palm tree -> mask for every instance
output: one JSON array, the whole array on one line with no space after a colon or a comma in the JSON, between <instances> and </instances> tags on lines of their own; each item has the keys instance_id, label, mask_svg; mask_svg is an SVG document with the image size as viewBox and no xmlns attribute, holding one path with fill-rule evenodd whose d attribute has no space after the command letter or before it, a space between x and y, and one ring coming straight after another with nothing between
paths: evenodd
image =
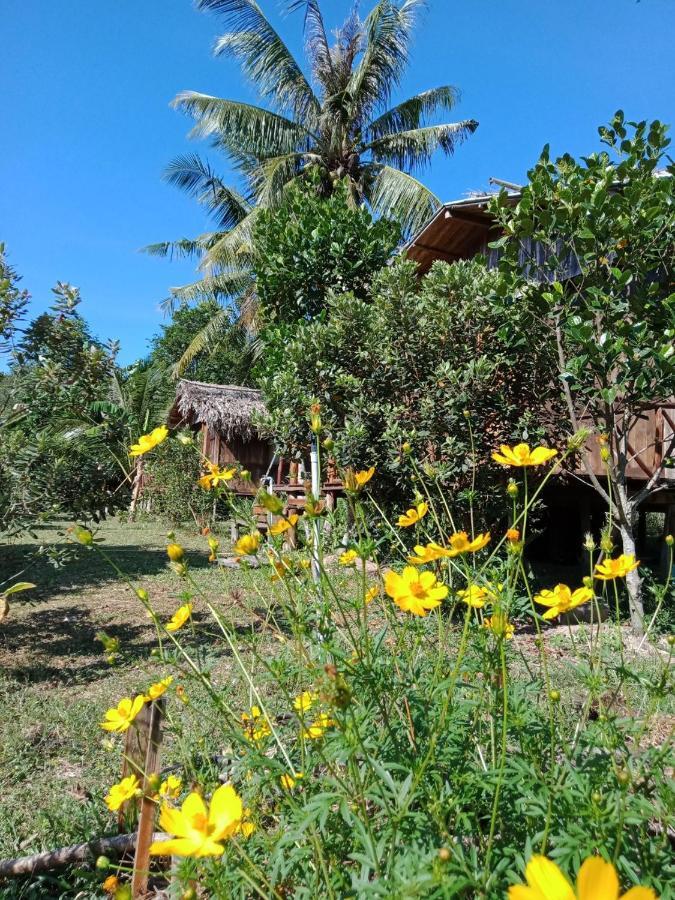
<instances>
[{"instance_id":1,"label":"palm tree","mask_svg":"<svg viewBox=\"0 0 675 900\"><path fill-rule=\"evenodd\" d=\"M347 178L354 203L367 202L376 214L394 217L408 234L422 225L439 205L439 199L416 178L438 149L448 155L478 127L474 120L432 125L436 115L454 109L460 92L451 85L430 89L390 108L390 101L409 63L411 39L417 14L426 0L379 0L363 21L355 8L330 43L318 0L291 0L290 10L303 9L306 56L311 77L307 77L255 0L197 0L197 8L221 15L227 30L216 42L214 53L236 58L267 106L258 106L189 91L179 94L172 104L196 120L191 136L208 138L241 177L244 187L241 193L227 186L196 154L177 158L168 168L166 178L198 199L214 217L218 230L193 239L152 245L148 250L153 253L200 257L204 276L199 282L173 290L173 301L191 301L213 295L222 300L248 298L251 292L251 233L258 209L282 203L286 187L311 167L320 171L323 190L329 192L338 179ZM203 335L192 350L202 349L207 339Z\"/></svg>"}]
</instances>

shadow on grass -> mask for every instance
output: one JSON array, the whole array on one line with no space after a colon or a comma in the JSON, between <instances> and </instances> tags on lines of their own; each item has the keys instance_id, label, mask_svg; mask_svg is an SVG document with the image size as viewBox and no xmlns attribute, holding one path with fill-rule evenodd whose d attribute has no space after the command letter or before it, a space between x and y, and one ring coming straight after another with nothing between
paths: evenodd
<instances>
[{"instance_id":1,"label":"shadow on grass","mask_svg":"<svg viewBox=\"0 0 675 900\"><path fill-rule=\"evenodd\" d=\"M105 585L112 582L119 583L120 577L111 564L96 550L89 550L78 545L61 545L68 555L67 561L61 566L55 567L46 555L38 553L38 547L33 543L19 543L2 546L0 554L0 583L18 576L23 580L29 580L36 584L36 589L30 593L30 600L46 600L55 592L63 593L76 592ZM169 571L166 552L158 548L106 544L103 551L117 567L131 579L156 575ZM196 570L208 568L207 554L186 552L186 557L192 569Z\"/></svg>"},{"instance_id":2,"label":"shadow on grass","mask_svg":"<svg viewBox=\"0 0 675 900\"><path fill-rule=\"evenodd\" d=\"M85 608L75 607L66 611L62 609L37 609L31 616L17 620L7 619L0 631L0 651L6 660L16 660L16 666L2 666L2 673L12 679L25 683L75 684L88 683L111 675L112 667L105 659L102 644L96 637L102 626L92 619L91 611ZM151 623L114 622L106 631L120 640L119 668L126 671L143 661L149 661L151 652L157 645L157 635ZM225 657L231 654L208 613L196 612L192 615L196 631L186 628L180 637L181 644L192 653L203 651ZM242 641L262 631L262 615L251 622L230 626L232 633ZM167 655L176 649L165 635L164 642Z\"/></svg>"}]
</instances>

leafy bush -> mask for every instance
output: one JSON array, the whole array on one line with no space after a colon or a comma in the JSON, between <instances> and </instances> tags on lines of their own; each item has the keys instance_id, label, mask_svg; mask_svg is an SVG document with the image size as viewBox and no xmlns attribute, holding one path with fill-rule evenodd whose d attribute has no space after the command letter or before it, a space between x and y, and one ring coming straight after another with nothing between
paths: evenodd
<instances>
[{"instance_id":1,"label":"leafy bush","mask_svg":"<svg viewBox=\"0 0 675 900\"><path fill-rule=\"evenodd\" d=\"M511 490L503 506L511 528L505 535L447 534L437 528L440 509L418 496L414 512L380 527L393 532L400 554L392 569L382 571L377 545L367 527L370 488L377 484L378 472L346 473L352 517L358 525L358 540L342 560L341 575L325 566L320 542L312 547L315 578L299 556L281 547L288 521L282 517L267 543L254 529L235 550L273 559L272 579L266 592L250 572L261 627L243 636L234 607L230 618L220 600L199 590L181 547L171 542L166 549L181 587L181 606L168 623L161 620L146 593L138 593L158 629L159 657L181 682L161 681L151 691L164 694L171 710L165 724L183 756L182 780L161 803L160 828L169 831L171 843L155 845L153 853L184 857L175 871L182 886L212 896L317 897L503 897L509 885L522 882L525 862L533 853L550 854L571 877L585 858L597 853L614 863L623 884L646 883L666 897L674 874L668 829L674 757L671 739L660 740L661 714L672 710L672 677L669 654L638 658L625 645L620 621L602 620L600 604L610 600L636 561L620 556L609 579L535 593L521 560L531 506L525 487L534 467L552 472L552 452L520 450L520 465L509 469L522 483L518 501ZM133 729L135 711L148 700L145 686L133 705L130 698L106 713L108 731ZM584 605L590 620L572 631L547 629L548 621ZM214 625L233 664L222 683L215 674L212 654ZM107 799L157 791L158 779L147 772L143 784L119 785ZM524 601L529 609L527 627L513 636L512 611ZM280 512L282 499L261 495L270 510ZM81 532L81 541L97 553L92 534ZM309 505L306 512L310 526L321 510ZM405 566L415 544L418 564ZM227 487L215 488L227 503Z\"/></svg>"},{"instance_id":2,"label":"leafy bush","mask_svg":"<svg viewBox=\"0 0 675 900\"><path fill-rule=\"evenodd\" d=\"M492 467L481 466L475 484L470 459L489 460L489 450L505 439L542 436L545 424L555 421L557 392L551 356L537 352L541 341L535 323L524 329L520 306L493 300L498 277L479 260L448 265L438 262L420 282L414 263L399 261L376 277L368 300L349 294L331 297L325 318L301 324L268 347L269 372L261 380L269 415L264 425L285 453L307 453L307 410L312 402L320 402L324 426L334 440L336 457L342 465L365 466L378 461L377 497L380 502L411 495L403 445L410 443L421 466L428 466L459 516L466 515L472 489L474 501L485 512L499 482Z\"/></svg>"},{"instance_id":3,"label":"leafy bush","mask_svg":"<svg viewBox=\"0 0 675 900\"><path fill-rule=\"evenodd\" d=\"M165 518L174 525L192 522L200 529L206 526L212 521L214 508L214 498L196 483L200 475L201 461L200 454L190 435L184 433L183 438L189 442L183 443L177 440L166 441L157 448L145 468L145 479L142 496L151 514Z\"/></svg>"}]
</instances>

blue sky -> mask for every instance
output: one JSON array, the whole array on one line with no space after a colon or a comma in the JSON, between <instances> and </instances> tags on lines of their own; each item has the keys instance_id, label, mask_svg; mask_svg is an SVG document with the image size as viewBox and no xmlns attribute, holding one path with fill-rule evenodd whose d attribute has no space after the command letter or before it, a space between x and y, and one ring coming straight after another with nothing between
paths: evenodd
<instances>
[{"instance_id":1,"label":"blue sky","mask_svg":"<svg viewBox=\"0 0 675 900\"><path fill-rule=\"evenodd\" d=\"M123 363L145 354L148 339L165 319L158 306L170 286L193 280L193 264L164 261L138 252L148 242L197 234L209 226L195 203L161 181L162 170L175 154L200 149L225 176L228 172L206 147L186 140L190 122L168 106L175 93L186 88L240 100L256 99L234 63L210 57L211 44L219 31L218 18L197 13L188 0L116 0L110 4L76 0L0 0L3 34L0 68L4 110L0 138L0 236L32 297L32 314L51 305L50 287L58 280L70 281L83 291L82 311L99 337L121 339ZM490 175L520 182L546 141L554 151L583 154L597 148L596 128L621 107L629 118L657 118L675 124L675 82L672 59L675 33L675 0L432 0L416 34L411 71L394 100L446 82L463 90L455 118L477 118L481 127L451 160L438 156L423 180L445 201L486 186ZM297 54L302 51L299 14L279 19L284 0L258 0ZM353 0L323 0L330 25L340 22Z\"/></svg>"}]
</instances>

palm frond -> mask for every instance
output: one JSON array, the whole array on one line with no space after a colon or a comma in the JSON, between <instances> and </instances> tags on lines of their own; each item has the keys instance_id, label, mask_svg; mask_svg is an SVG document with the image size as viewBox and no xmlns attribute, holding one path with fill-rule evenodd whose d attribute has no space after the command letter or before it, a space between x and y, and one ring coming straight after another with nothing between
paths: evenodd
<instances>
[{"instance_id":1,"label":"palm frond","mask_svg":"<svg viewBox=\"0 0 675 900\"><path fill-rule=\"evenodd\" d=\"M372 141L384 136L422 127L427 123L428 117L440 112L446 112L452 110L459 101L461 92L453 86L440 86L420 93L397 105L370 123L364 134L366 141Z\"/></svg>"},{"instance_id":2,"label":"palm frond","mask_svg":"<svg viewBox=\"0 0 675 900\"><path fill-rule=\"evenodd\" d=\"M257 206L239 224L229 231L220 235L204 258L200 266L202 270L214 273L230 269L235 270L242 270L250 261L253 251L253 228L258 212Z\"/></svg>"},{"instance_id":3,"label":"palm frond","mask_svg":"<svg viewBox=\"0 0 675 900\"><path fill-rule=\"evenodd\" d=\"M306 159L304 154L293 153L267 159L261 162L259 169L260 174L257 187L257 198L259 206L266 208L272 208L279 205L283 199L285 188L302 173Z\"/></svg>"},{"instance_id":4,"label":"palm frond","mask_svg":"<svg viewBox=\"0 0 675 900\"><path fill-rule=\"evenodd\" d=\"M172 367L171 374L173 378L181 377L195 358L202 353L210 349L225 327L231 323L230 309L224 308L215 312L208 322L194 337L176 364Z\"/></svg>"},{"instance_id":5,"label":"palm frond","mask_svg":"<svg viewBox=\"0 0 675 900\"><path fill-rule=\"evenodd\" d=\"M170 309L169 300L173 301L173 307L183 304L187 304L216 299L220 304L239 296L251 282L252 276L250 269L242 269L237 271L230 271L214 275L207 276L193 283L171 289L171 296L165 302Z\"/></svg>"},{"instance_id":6,"label":"palm frond","mask_svg":"<svg viewBox=\"0 0 675 900\"><path fill-rule=\"evenodd\" d=\"M319 103L300 67L255 0L198 0L196 8L214 12L224 17L228 33L219 38L215 46L216 55L230 53L239 61L245 73L254 83L260 94L276 103L281 108L304 120L319 112Z\"/></svg>"},{"instance_id":7,"label":"palm frond","mask_svg":"<svg viewBox=\"0 0 675 900\"><path fill-rule=\"evenodd\" d=\"M186 91L177 95L171 104L195 119L197 123L190 133L191 137L216 137L220 146L236 153L250 154L257 157L271 153L283 153L309 146L311 135L303 126L285 117L254 105L227 100L195 92Z\"/></svg>"},{"instance_id":8,"label":"palm frond","mask_svg":"<svg viewBox=\"0 0 675 900\"><path fill-rule=\"evenodd\" d=\"M173 241L167 241L151 244L141 248L142 252L155 256L166 257L173 259L201 257L212 245L214 241L218 236L216 233L207 233L195 239L184 238Z\"/></svg>"},{"instance_id":9,"label":"palm frond","mask_svg":"<svg viewBox=\"0 0 675 900\"><path fill-rule=\"evenodd\" d=\"M440 205L440 200L419 181L406 173L386 165L370 164L367 168L371 177L368 199L376 213L398 221L404 234L408 235L418 230L428 221Z\"/></svg>"},{"instance_id":10,"label":"palm frond","mask_svg":"<svg viewBox=\"0 0 675 900\"><path fill-rule=\"evenodd\" d=\"M241 220L250 210L250 205L240 193L227 185L216 175L208 164L195 154L186 154L176 158L165 168L164 177L167 182L185 191L199 201L214 218L220 227L231 228Z\"/></svg>"},{"instance_id":11,"label":"palm frond","mask_svg":"<svg viewBox=\"0 0 675 900\"><path fill-rule=\"evenodd\" d=\"M400 132L382 137L366 145L364 149L370 150L375 161L385 163L410 172L422 169L427 165L436 151L441 150L447 155L452 155L457 144L462 142L477 129L478 123L472 119L457 123L437 125Z\"/></svg>"},{"instance_id":12,"label":"palm frond","mask_svg":"<svg viewBox=\"0 0 675 900\"><path fill-rule=\"evenodd\" d=\"M373 111L388 105L393 89L398 86L408 64L411 39L418 10L426 5L426 0L380 0L371 11L363 24L363 31L365 44L363 54L350 79L349 91L353 99L352 117L357 120L364 120L372 115Z\"/></svg>"},{"instance_id":13,"label":"palm frond","mask_svg":"<svg viewBox=\"0 0 675 900\"><path fill-rule=\"evenodd\" d=\"M304 23L305 51L310 63L314 80L324 87L332 82L334 74L333 60L323 17L318 0L293 0L289 6L291 12L304 8Z\"/></svg>"}]
</instances>

